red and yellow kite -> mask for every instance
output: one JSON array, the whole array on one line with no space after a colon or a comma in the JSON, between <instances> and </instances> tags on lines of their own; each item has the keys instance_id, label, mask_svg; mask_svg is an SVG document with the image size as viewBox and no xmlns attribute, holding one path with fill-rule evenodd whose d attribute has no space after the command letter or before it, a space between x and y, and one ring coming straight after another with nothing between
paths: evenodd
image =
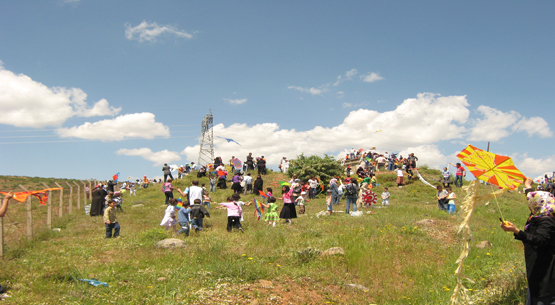
<instances>
[{"instance_id":1,"label":"red and yellow kite","mask_svg":"<svg viewBox=\"0 0 555 305\"><path fill-rule=\"evenodd\" d=\"M469 144L465 149L460 152L457 156L466 166L468 169L476 178L498 186L503 188L514 189L524 182L526 178L516 167L510 157L499 155L479 149Z\"/></svg>"}]
</instances>

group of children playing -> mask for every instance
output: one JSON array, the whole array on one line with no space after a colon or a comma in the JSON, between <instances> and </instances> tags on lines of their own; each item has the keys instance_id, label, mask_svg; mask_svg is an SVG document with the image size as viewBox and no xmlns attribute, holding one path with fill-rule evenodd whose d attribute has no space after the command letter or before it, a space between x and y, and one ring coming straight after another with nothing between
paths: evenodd
<instances>
[{"instance_id":1,"label":"group of children playing","mask_svg":"<svg viewBox=\"0 0 555 305\"><path fill-rule=\"evenodd\" d=\"M437 190L436 197L438 201L438 206L440 210L448 212L449 214L453 214L456 215L456 205L455 207L456 194L453 192L451 187L447 187L444 189L440 184L438 187L437 185Z\"/></svg>"}]
</instances>

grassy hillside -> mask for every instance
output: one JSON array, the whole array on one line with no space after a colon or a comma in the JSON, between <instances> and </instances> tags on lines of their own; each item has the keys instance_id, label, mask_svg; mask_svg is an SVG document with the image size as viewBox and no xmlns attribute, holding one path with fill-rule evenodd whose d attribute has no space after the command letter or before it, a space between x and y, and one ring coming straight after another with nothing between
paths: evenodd
<instances>
[{"instance_id":1,"label":"grassy hillside","mask_svg":"<svg viewBox=\"0 0 555 305\"><path fill-rule=\"evenodd\" d=\"M187 244L186 249L168 250L155 248L155 242L174 236L159 226L165 207L160 185L138 190L136 197L126 195L124 205L125 213L117 214L122 230L119 239L104 239L104 226L101 218L77 213L56 220L53 227L62 230L41 233L33 241L10 245L2 266L0 281L11 297L4 302L8 304L103 304L109 302L124 304L404 304L448 304L456 280L453 274L462 243L455 233L458 219L438 210L434 189L416 180L402 188L394 187L395 174L386 173L378 176L379 184L375 191L380 195L384 186L390 186L391 206L365 209L362 217L345 216L345 199L333 209L338 212L331 216L315 217L318 212L325 210L324 198L307 202L307 213L298 217L291 226L281 223L275 228L255 219L252 206L245 208L244 233L226 231L226 212L212 205L211 217L205 220L206 231L186 237L180 236ZM484 240L489 240L493 247L484 249L473 248L465 264L467 275L476 282L467 284L477 304L523 304L525 283L522 245L500 229L496 204L477 207L472 226L475 239L472 245ZM498 199L505 218L522 225L528 213L522 195L514 191ZM273 186L275 195L279 196L279 181L289 179L276 172L264 177L264 187ZM338 246L345 250L345 256L321 256L317 252ZM95 287L76 280L92 278L109 283L110 287ZM211 194L215 201L222 202L232 191L228 189ZM439 171L423 170L422 174L431 182L439 177ZM190 185L191 179L187 178L174 183L180 189ZM13 204L7 213L17 213L19 205ZM3 177L2 186L11 185L10 177ZM463 190L455 189L459 198L464 198ZM249 201L254 195L248 195L241 200ZM205 177L200 183L209 183Z\"/></svg>"}]
</instances>

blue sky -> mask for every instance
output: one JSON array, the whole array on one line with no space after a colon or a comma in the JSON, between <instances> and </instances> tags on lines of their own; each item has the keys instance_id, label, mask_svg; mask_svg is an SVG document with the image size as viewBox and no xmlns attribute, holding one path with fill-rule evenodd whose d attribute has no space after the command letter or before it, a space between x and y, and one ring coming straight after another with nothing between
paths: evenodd
<instances>
[{"instance_id":1,"label":"blue sky","mask_svg":"<svg viewBox=\"0 0 555 305\"><path fill-rule=\"evenodd\" d=\"M233 155L244 159L248 152L265 156L274 167L281 157L295 158L299 153L342 156L345 149L377 147L380 152L416 153L421 162L437 168L457 161L455 155L469 143L485 149L489 140L492 152L512 156L518 168L531 177L554 170L553 120L555 88L555 2L409 1L129 1L3 1L0 5L0 148L1 174L48 177L108 179L118 171L122 177L161 176L162 163L181 165L198 159L200 123L210 108L214 116L214 135L235 139L241 146L216 137L215 153L227 160Z\"/></svg>"}]
</instances>

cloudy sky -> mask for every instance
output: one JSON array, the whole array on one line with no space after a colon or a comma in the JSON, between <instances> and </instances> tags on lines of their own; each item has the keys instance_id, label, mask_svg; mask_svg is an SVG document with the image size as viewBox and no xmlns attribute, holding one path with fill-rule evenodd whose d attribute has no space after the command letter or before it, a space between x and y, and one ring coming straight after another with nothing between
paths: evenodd
<instances>
[{"instance_id":1,"label":"cloudy sky","mask_svg":"<svg viewBox=\"0 0 555 305\"><path fill-rule=\"evenodd\" d=\"M214 116L215 154L227 160L233 155L244 159L248 152L265 156L274 168L281 157L295 158L300 153L342 157L346 149L377 147L379 152L416 153L421 163L437 168L459 161L454 156L468 144L485 149L490 141L490 151L513 157L518 168L531 177L555 170L554 132L555 94L555 1L520 2L444 1L160 1L36 0L0 2L0 141L1 175L108 179L118 171L122 177L160 176L162 163L179 165L198 160L201 121L210 109ZM229 143L222 138L230 138L241 144Z\"/></svg>"}]
</instances>

